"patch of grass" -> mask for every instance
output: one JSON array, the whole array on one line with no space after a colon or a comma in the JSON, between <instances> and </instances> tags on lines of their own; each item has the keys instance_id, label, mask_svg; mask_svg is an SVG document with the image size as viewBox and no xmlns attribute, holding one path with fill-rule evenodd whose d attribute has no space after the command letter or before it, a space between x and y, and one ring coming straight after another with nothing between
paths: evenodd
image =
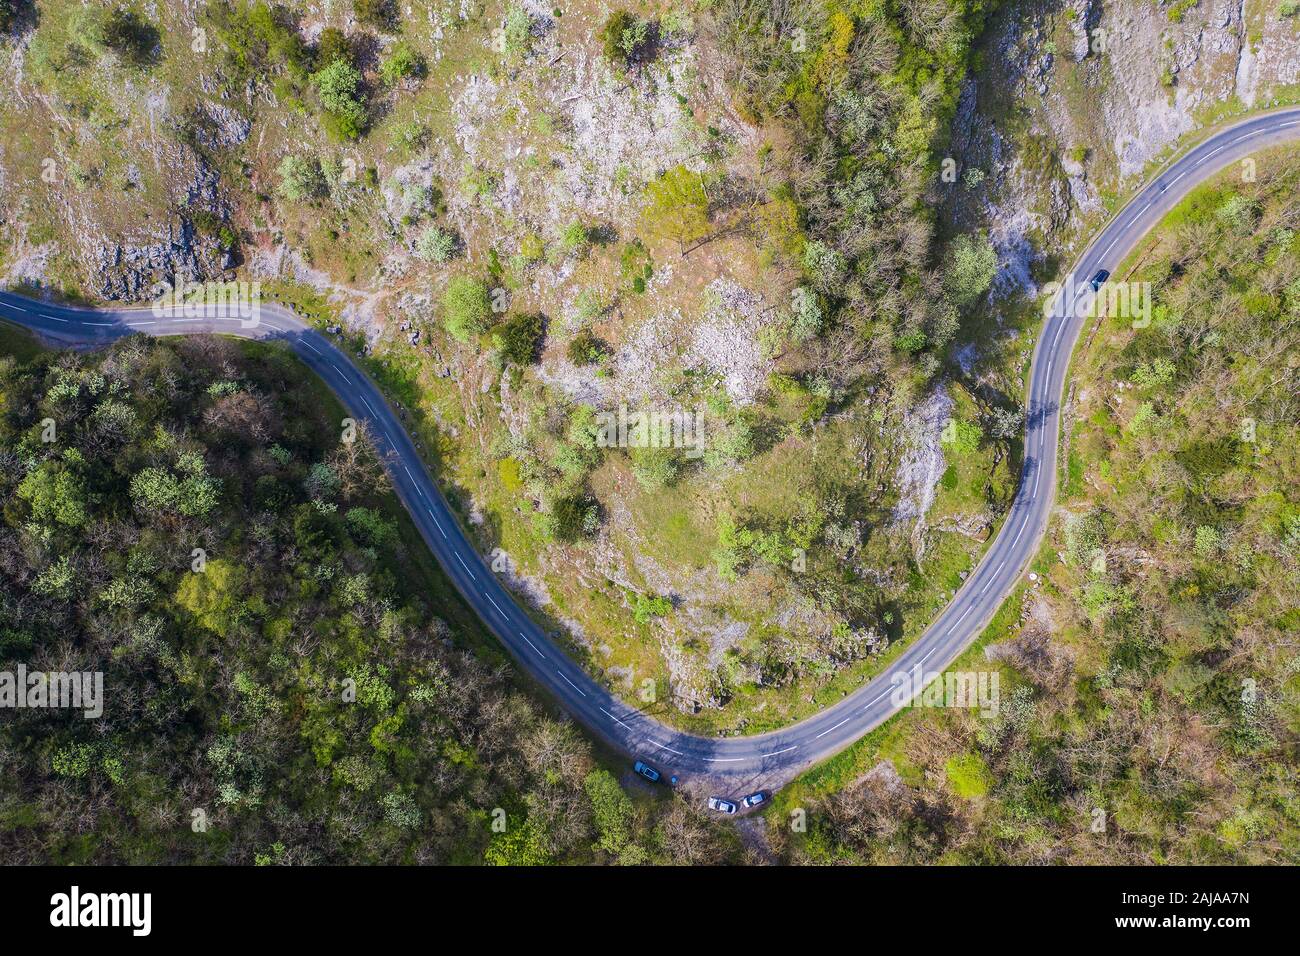
<instances>
[{"instance_id":1,"label":"patch of grass","mask_svg":"<svg viewBox=\"0 0 1300 956\"><path fill-rule=\"evenodd\" d=\"M988 766L980 755L974 752L969 752L950 758L945 765L945 772L949 782L958 796L967 799L974 799L986 796L993 782Z\"/></svg>"},{"instance_id":2,"label":"patch of grass","mask_svg":"<svg viewBox=\"0 0 1300 956\"><path fill-rule=\"evenodd\" d=\"M24 328L4 320L0 320L0 354L12 356L20 362L26 362L35 357L52 350L45 347L34 335Z\"/></svg>"}]
</instances>

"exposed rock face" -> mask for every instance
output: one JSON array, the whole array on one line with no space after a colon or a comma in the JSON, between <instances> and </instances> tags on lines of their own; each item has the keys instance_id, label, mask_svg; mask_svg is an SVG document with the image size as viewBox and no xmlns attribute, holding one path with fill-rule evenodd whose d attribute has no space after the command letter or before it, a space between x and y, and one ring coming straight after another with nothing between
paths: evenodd
<instances>
[{"instance_id":1,"label":"exposed rock face","mask_svg":"<svg viewBox=\"0 0 1300 956\"><path fill-rule=\"evenodd\" d=\"M201 108L203 122L197 124L195 136L199 143L206 148L216 150L230 149L243 143L251 131L251 121L233 108L214 102L205 102Z\"/></svg>"},{"instance_id":2,"label":"exposed rock face","mask_svg":"<svg viewBox=\"0 0 1300 956\"><path fill-rule=\"evenodd\" d=\"M901 495L894 509L893 520L902 525L912 524L913 539L918 542L925 517L934 501L937 485L946 465L940 441L944 427L951 416L954 403L943 386L935 388L929 397L905 418L906 436L905 451L899 462L895 483Z\"/></svg>"},{"instance_id":3,"label":"exposed rock face","mask_svg":"<svg viewBox=\"0 0 1300 956\"><path fill-rule=\"evenodd\" d=\"M161 281L171 283L176 275L191 281L204 281L218 278L235 264L229 252L223 248L216 237L203 234L189 218L202 211L221 221L229 212L220 193L218 175L202 158L186 150L185 157L193 169L193 178L180 191L176 205L183 210L147 234L115 240L103 234L96 235L93 226L81 235L81 253L88 266L96 294L106 300L138 301L151 297L153 288Z\"/></svg>"},{"instance_id":4,"label":"exposed rock face","mask_svg":"<svg viewBox=\"0 0 1300 956\"><path fill-rule=\"evenodd\" d=\"M987 174L978 185L949 192L949 213L961 228L988 228L1005 264L997 286L1005 295L1033 288L1029 266L1036 246L1067 252L1084 236L1086 219L1102 212L1105 191L1121 192L1214 109L1235 102L1244 107L1266 107L1279 90L1300 81L1300 17L1282 17L1274 4L1260 10L1239 0L1204 0L1185 11L1140 0L1070 0L1060 12L1005 4L992 20L983 46L989 67L966 84L954 124L953 148L963 168L977 167Z\"/></svg>"},{"instance_id":5,"label":"exposed rock face","mask_svg":"<svg viewBox=\"0 0 1300 956\"><path fill-rule=\"evenodd\" d=\"M209 268L211 263L195 243L195 230L189 222L167 223L165 234L151 244L101 244L96 247L94 271L99 280L97 294L107 300L137 301L150 297L152 286L161 281L172 282L172 277L178 275L191 280L206 278L219 269Z\"/></svg>"}]
</instances>

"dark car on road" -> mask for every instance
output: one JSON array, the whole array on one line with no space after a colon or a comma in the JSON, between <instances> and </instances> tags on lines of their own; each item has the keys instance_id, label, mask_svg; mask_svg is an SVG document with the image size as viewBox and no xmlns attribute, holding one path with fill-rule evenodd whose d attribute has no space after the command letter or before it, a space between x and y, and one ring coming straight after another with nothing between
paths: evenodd
<instances>
[{"instance_id":1,"label":"dark car on road","mask_svg":"<svg viewBox=\"0 0 1300 956\"><path fill-rule=\"evenodd\" d=\"M765 791L758 791L743 798L741 804L743 808L748 809L764 804L769 798L769 794Z\"/></svg>"},{"instance_id":2,"label":"dark car on road","mask_svg":"<svg viewBox=\"0 0 1300 956\"><path fill-rule=\"evenodd\" d=\"M1098 271L1091 280L1091 287L1094 292L1099 291L1102 285L1107 281L1110 276L1109 271L1103 269Z\"/></svg>"},{"instance_id":3,"label":"dark car on road","mask_svg":"<svg viewBox=\"0 0 1300 956\"><path fill-rule=\"evenodd\" d=\"M651 766L641 761L636 761L634 765L634 771L638 774L653 782L659 781L661 777L660 772Z\"/></svg>"}]
</instances>

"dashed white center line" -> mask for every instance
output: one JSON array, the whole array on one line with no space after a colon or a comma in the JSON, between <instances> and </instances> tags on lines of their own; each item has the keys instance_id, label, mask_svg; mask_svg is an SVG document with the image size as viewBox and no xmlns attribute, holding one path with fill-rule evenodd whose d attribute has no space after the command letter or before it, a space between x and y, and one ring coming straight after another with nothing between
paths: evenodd
<instances>
[{"instance_id":1,"label":"dashed white center line","mask_svg":"<svg viewBox=\"0 0 1300 956\"><path fill-rule=\"evenodd\" d=\"M772 752L759 755L762 758L767 758L783 754L798 749L798 745L794 745Z\"/></svg>"},{"instance_id":2,"label":"dashed white center line","mask_svg":"<svg viewBox=\"0 0 1300 956\"><path fill-rule=\"evenodd\" d=\"M613 714L602 707L600 710L613 720L626 729L633 730L630 726Z\"/></svg>"},{"instance_id":3,"label":"dashed white center line","mask_svg":"<svg viewBox=\"0 0 1300 956\"><path fill-rule=\"evenodd\" d=\"M865 711L885 697L889 696L893 692L893 688L889 689L876 697L861 709Z\"/></svg>"},{"instance_id":4,"label":"dashed white center line","mask_svg":"<svg viewBox=\"0 0 1300 956\"><path fill-rule=\"evenodd\" d=\"M572 681L561 671L557 669L556 673L567 683L584 698L587 696L585 692Z\"/></svg>"},{"instance_id":5,"label":"dashed white center line","mask_svg":"<svg viewBox=\"0 0 1300 956\"><path fill-rule=\"evenodd\" d=\"M544 660L546 659L545 655L541 652L533 642L522 632L518 632L520 637Z\"/></svg>"},{"instance_id":6,"label":"dashed white center line","mask_svg":"<svg viewBox=\"0 0 1300 956\"><path fill-rule=\"evenodd\" d=\"M850 718L846 718L821 733L816 735L814 739L819 739L837 729L847 723Z\"/></svg>"},{"instance_id":7,"label":"dashed white center line","mask_svg":"<svg viewBox=\"0 0 1300 956\"><path fill-rule=\"evenodd\" d=\"M459 553L456 553L456 557L458 561L470 576L472 580L477 580L472 570L468 567Z\"/></svg>"}]
</instances>

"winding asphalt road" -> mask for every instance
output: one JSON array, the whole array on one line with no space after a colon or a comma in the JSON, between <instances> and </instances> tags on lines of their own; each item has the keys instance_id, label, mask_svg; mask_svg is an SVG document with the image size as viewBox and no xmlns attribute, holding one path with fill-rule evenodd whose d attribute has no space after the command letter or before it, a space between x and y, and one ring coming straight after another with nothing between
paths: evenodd
<instances>
[{"instance_id":1,"label":"winding asphalt road","mask_svg":"<svg viewBox=\"0 0 1300 956\"><path fill-rule=\"evenodd\" d=\"M0 317L29 328L55 344L82 347L101 345L127 334L174 335L218 333L283 342L332 389L352 415L365 423L387 466L397 493L446 573L493 633L525 669L561 702L573 717L613 747L687 779L705 777L721 793L734 795L784 784L811 765L833 755L888 719L905 704L894 700L897 677L941 672L979 635L1039 547L1054 499L1061 397L1073 348L1085 323L1089 280L1100 268L1113 270L1135 245L1188 191L1217 171L1262 148L1300 138L1300 108L1260 115L1217 132L1170 164L1106 225L1075 265L1040 332L1031 366L1023 470L1010 513L982 560L937 619L897 659L887 671L825 710L786 728L754 737L707 738L676 731L621 701L569 659L518 604L469 543L396 415L373 382L331 340L282 307L263 303L259 325L244 329L237 317L161 318L148 309L86 309L57 305L0 291Z\"/></svg>"}]
</instances>

